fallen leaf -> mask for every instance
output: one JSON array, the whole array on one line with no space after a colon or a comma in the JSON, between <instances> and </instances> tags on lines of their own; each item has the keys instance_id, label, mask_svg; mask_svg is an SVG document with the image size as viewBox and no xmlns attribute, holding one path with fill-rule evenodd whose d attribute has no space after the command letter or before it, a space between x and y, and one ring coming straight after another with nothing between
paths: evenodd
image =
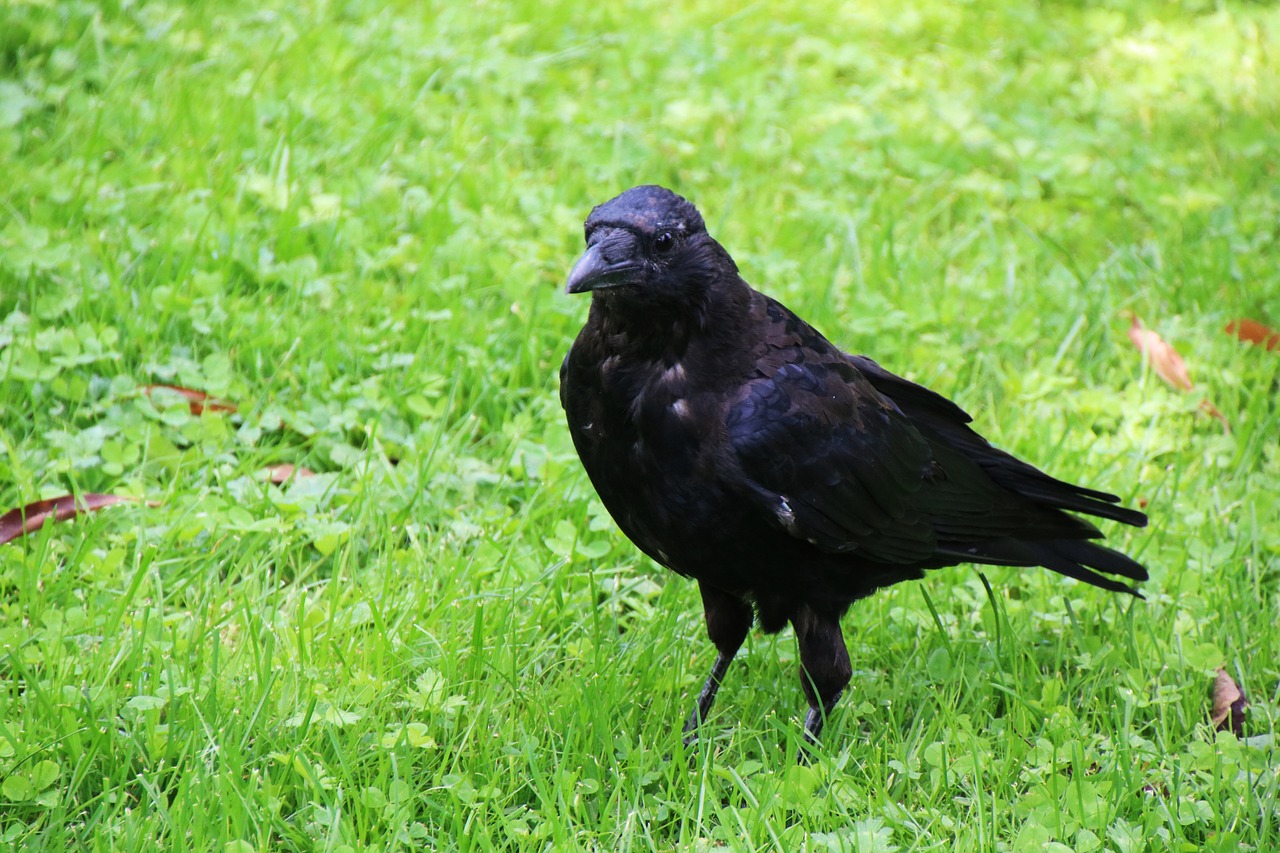
<instances>
[{"instance_id":1,"label":"fallen leaf","mask_svg":"<svg viewBox=\"0 0 1280 853\"><path fill-rule=\"evenodd\" d=\"M1212 698L1213 702L1211 719L1217 731L1231 730L1237 737L1243 737L1245 710L1249 703L1240 688L1224 669L1218 668L1212 690Z\"/></svg>"},{"instance_id":2,"label":"fallen leaf","mask_svg":"<svg viewBox=\"0 0 1280 853\"><path fill-rule=\"evenodd\" d=\"M1227 322L1225 330L1228 334L1232 334L1242 341L1260 345L1268 351L1280 351L1280 333L1257 321L1245 317Z\"/></svg>"},{"instance_id":3,"label":"fallen leaf","mask_svg":"<svg viewBox=\"0 0 1280 853\"><path fill-rule=\"evenodd\" d=\"M1169 344L1155 331L1144 328L1136 314L1132 319L1128 334L1135 347L1146 356L1153 370L1165 381L1172 386L1181 390L1190 391L1193 387L1184 361L1174 348Z\"/></svg>"},{"instance_id":4,"label":"fallen leaf","mask_svg":"<svg viewBox=\"0 0 1280 853\"><path fill-rule=\"evenodd\" d=\"M1226 432L1230 433L1231 431L1229 423L1226 417L1206 398L1200 402L1199 408L1208 415L1217 419L1221 422Z\"/></svg>"},{"instance_id":5,"label":"fallen leaf","mask_svg":"<svg viewBox=\"0 0 1280 853\"><path fill-rule=\"evenodd\" d=\"M38 530L51 520L62 521L84 512L90 512L122 502L137 502L136 498L105 494L88 493L80 496L78 500L75 496L69 495L33 502L23 507L13 509L0 516L0 546L17 538Z\"/></svg>"},{"instance_id":6,"label":"fallen leaf","mask_svg":"<svg viewBox=\"0 0 1280 853\"><path fill-rule=\"evenodd\" d=\"M270 483L280 485L292 478L299 479L314 476L315 472L303 467L287 463L267 467L262 472Z\"/></svg>"},{"instance_id":7,"label":"fallen leaf","mask_svg":"<svg viewBox=\"0 0 1280 853\"><path fill-rule=\"evenodd\" d=\"M237 411L237 405L210 397L206 392L184 387L165 384L142 385L142 391L150 397L155 390L160 389L176 393L188 401L190 410L193 415L199 415L206 411L218 413L222 412L233 413Z\"/></svg>"},{"instance_id":8,"label":"fallen leaf","mask_svg":"<svg viewBox=\"0 0 1280 853\"><path fill-rule=\"evenodd\" d=\"M1128 333L1131 340L1137 349L1146 357L1152 368L1166 383L1179 390L1190 391L1194 388L1184 361L1177 351L1156 332L1145 328L1139 318L1133 315ZM1206 398L1200 402L1200 410L1220 421L1226 431L1230 433L1230 425L1226 417Z\"/></svg>"}]
</instances>

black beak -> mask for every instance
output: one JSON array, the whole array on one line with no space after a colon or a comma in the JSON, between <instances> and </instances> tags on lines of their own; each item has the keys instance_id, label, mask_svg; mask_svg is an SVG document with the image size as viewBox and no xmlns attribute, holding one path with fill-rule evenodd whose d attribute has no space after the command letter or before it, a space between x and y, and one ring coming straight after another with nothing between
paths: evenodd
<instances>
[{"instance_id":1,"label":"black beak","mask_svg":"<svg viewBox=\"0 0 1280 853\"><path fill-rule=\"evenodd\" d=\"M617 230L605 235L590 245L571 270L566 285L566 293L573 294L610 288L637 282L641 267L634 259L636 247L634 235L624 230Z\"/></svg>"}]
</instances>

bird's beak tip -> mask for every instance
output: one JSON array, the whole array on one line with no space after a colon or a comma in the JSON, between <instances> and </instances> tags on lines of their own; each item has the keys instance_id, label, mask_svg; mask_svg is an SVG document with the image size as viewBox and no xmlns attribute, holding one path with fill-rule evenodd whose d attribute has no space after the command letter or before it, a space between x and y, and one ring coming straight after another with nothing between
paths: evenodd
<instances>
[{"instance_id":1,"label":"bird's beak tip","mask_svg":"<svg viewBox=\"0 0 1280 853\"><path fill-rule=\"evenodd\" d=\"M591 246L577 261L570 272L565 285L565 292L570 295L589 291L593 289L603 265L597 247Z\"/></svg>"},{"instance_id":2,"label":"bird's beak tip","mask_svg":"<svg viewBox=\"0 0 1280 853\"><path fill-rule=\"evenodd\" d=\"M569 294L599 291L634 283L638 270L638 265L630 259L614 262L607 259L599 244L589 247L574 265L566 282L565 291Z\"/></svg>"}]
</instances>

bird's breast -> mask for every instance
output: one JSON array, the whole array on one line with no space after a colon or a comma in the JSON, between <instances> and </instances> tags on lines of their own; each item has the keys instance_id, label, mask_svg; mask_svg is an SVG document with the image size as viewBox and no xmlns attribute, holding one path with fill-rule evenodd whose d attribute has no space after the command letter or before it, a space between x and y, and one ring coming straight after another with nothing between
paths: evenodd
<instances>
[{"instance_id":1,"label":"bird's breast","mask_svg":"<svg viewBox=\"0 0 1280 853\"><path fill-rule=\"evenodd\" d=\"M622 423L622 433L631 442L628 451L638 474L642 469L647 477L689 474L703 448L710 423L699 399L690 394L686 372L681 362L632 365L618 364L611 372L605 364L601 371L601 394L612 417L607 419Z\"/></svg>"},{"instance_id":2,"label":"bird's breast","mask_svg":"<svg viewBox=\"0 0 1280 853\"><path fill-rule=\"evenodd\" d=\"M567 363L562 392L569 426L583 465L605 505L624 532L652 556L671 567L684 530L692 538L707 527L704 517L712 508L707 499L716 491L716 438L724 432L711 395L696 393L691 389L689 371L680 361L639 362L609 355L575 364L573 358Z\"/></svg>"}]
</instances>

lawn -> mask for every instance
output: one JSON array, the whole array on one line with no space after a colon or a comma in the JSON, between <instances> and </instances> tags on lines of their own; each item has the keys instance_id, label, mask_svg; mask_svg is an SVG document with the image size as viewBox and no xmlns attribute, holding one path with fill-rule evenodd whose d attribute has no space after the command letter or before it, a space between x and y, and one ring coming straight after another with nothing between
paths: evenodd
<instances>
[{"instance_id":1,"label":"lawn","mask_svg":"<svg viewBox=\"0 0 1280 853\"><path fill-rule=\"evenodd\" d=\"M1280 850L1280 355L1223 332L1238 317L1280 326L1280 8L1259 3L808 2L788 11L706 2L149 2L16 0L0 10L0 512L67 494L134 497L0 544L0 843L21 848L108 850L620 849L1137 851ZM590 207L637 183L662 183L693 199L751 283L786 302L838 343L957 399L992 441L1068 479L1116 492L1152 516L1144 531L1106 526L1112 542L1151 567L1141 601L1036 570L995 569L949 568L857 604L845 621L855 678L808 767L793 764L804 708L792 635L750 637L698 745L686 759L678 731L713 657L695 586L641 557L605 515L575 457L557 400L557 368L588 307L561 291ZM1183 354L1195 388L1170 388L1129 340L1135 316ZM1241 738L1212 724L1210 686L1221 667L1249 697ZM168 384L234 405L194 404Z\"/></svg>"}]
</instances>

